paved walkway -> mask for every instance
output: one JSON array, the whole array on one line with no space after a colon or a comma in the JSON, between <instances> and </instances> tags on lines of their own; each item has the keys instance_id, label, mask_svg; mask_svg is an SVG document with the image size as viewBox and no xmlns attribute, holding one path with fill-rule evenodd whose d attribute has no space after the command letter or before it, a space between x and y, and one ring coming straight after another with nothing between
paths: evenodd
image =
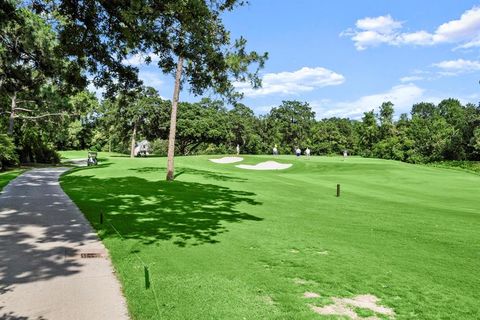
<instances>
[{"instance_id":1,"label":"paved walkway","mask_svg":"<svg viewBox=\"0 0 480 320\"><path fill-rule=\"evenodd\" d=\"M58 177L69 168L45 168L32 170L23 174L9 184L0 195L0 319L17 320L85 320L128 319L125 301L104 246L99 240L84 216L58 185ZM104 256L100 258L81 258L84 253L97 253Z\"/></svg>"}]
</instances>

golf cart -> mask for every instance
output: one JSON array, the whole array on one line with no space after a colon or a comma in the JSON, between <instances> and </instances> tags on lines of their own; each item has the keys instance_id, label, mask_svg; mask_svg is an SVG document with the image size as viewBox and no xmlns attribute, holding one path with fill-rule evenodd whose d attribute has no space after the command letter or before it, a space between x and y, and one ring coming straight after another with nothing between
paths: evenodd
<instances>
[{"instance_id":1,"label":"golf cart","mask_svg":"<svg viewBox=\"0 0 480 320\"><path fill-rule=\"evenodd\" d=\"M87 165L89 166L93 165L97 165L98 163L97 156L97 152L93 152L89 151L88 154Z\"/></svg>"}]
</instances>

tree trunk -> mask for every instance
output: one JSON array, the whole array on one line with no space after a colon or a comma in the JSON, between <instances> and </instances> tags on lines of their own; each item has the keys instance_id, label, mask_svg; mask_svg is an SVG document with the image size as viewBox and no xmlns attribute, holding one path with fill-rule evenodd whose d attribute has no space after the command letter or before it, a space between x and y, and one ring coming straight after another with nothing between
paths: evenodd
<instances>
[{"instance_id":1,"label":"tree trunk","mask_svg":"<svg viewBox=\"0 0 480 320\"><path fill-rule=\"evenodd\" d=\"M137 123L135 121L134 126L131 141L131 152L130 157L132 158L136 155L134 154L135 148L135 143L137 127Z\"/></svg>"},{"instance_id":2,"label":"tree trunk","mask_svg":"<svg viewBox=\"0 0 480 320\"><path fill-rule=\"evenodd\" d=\"M13 134L14 126L14 122L16 107L16 91L11 98L11 109L9 121L8 135L12 136Z\"/></svg>"},{"instance_id":3,"label":"tree trunk","mask_svg":"<svg viewBox=\"0 0 480 320\"><path fill-rule=\"evenodd\" d=\"M177 63L174 92L172 102L172 106L170 123L169 140L168 144L167 165L167 175L166 177L167 181L174 181L174 161L175 141L176 129L177 109L179 97L180 88L182 72L183 64L183 57L179 57Z\"/></svg>"}]
</instances>

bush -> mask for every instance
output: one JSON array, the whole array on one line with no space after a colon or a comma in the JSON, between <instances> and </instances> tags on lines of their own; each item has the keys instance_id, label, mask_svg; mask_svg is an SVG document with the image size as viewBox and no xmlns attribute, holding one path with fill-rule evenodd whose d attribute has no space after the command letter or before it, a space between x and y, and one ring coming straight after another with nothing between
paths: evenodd
<instances>
[{"instance_id":1,"label":"bush","mask_svg":"<svg viewBox=\"0 0 480 320\"><path fill-rule=\"evenodd\" d=\"M0 134L0 171L4 171L6 167L10 165L14 165L18 164L18 157L15 151L15 147L10 137L4 134Z\"/></svg>"}]
</instances>

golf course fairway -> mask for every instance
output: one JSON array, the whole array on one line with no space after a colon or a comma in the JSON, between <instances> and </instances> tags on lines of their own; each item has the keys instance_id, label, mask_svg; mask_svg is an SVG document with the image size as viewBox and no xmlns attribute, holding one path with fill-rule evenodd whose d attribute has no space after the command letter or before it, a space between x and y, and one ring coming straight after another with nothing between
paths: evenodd
<instances>
[{"instance_id":1,"label":"golf course fairway","mask_svg":"<svg viewBox=\"0 0 480 320\"><path fill-rule=\"evenodd\" d=\"M377 305L394 312L389 314L349 303L342 305L360 317L375 317L382 319L480 319L480 175L462 171L374 159L329 157L247 156L239 163L252 165L269 160L294 164L286 170L258 171L241 169L232 164L219 164L208 161L215 156L177 157L175 182L165 182L166 158L132 158L117 156L103 157L99 152L100 165L73 169L62 177L60 184L90 221L108 249L124 291L132 319L350 319L340 314L325 315L318 311L340 299L369 295L378 299ZM148 269L150 287L146 288L145 265ZM341 189L340 198L335 194L338 183ZM104 224L100 223L100 213L104 213Z\"/></svg>"}]
</instances>

